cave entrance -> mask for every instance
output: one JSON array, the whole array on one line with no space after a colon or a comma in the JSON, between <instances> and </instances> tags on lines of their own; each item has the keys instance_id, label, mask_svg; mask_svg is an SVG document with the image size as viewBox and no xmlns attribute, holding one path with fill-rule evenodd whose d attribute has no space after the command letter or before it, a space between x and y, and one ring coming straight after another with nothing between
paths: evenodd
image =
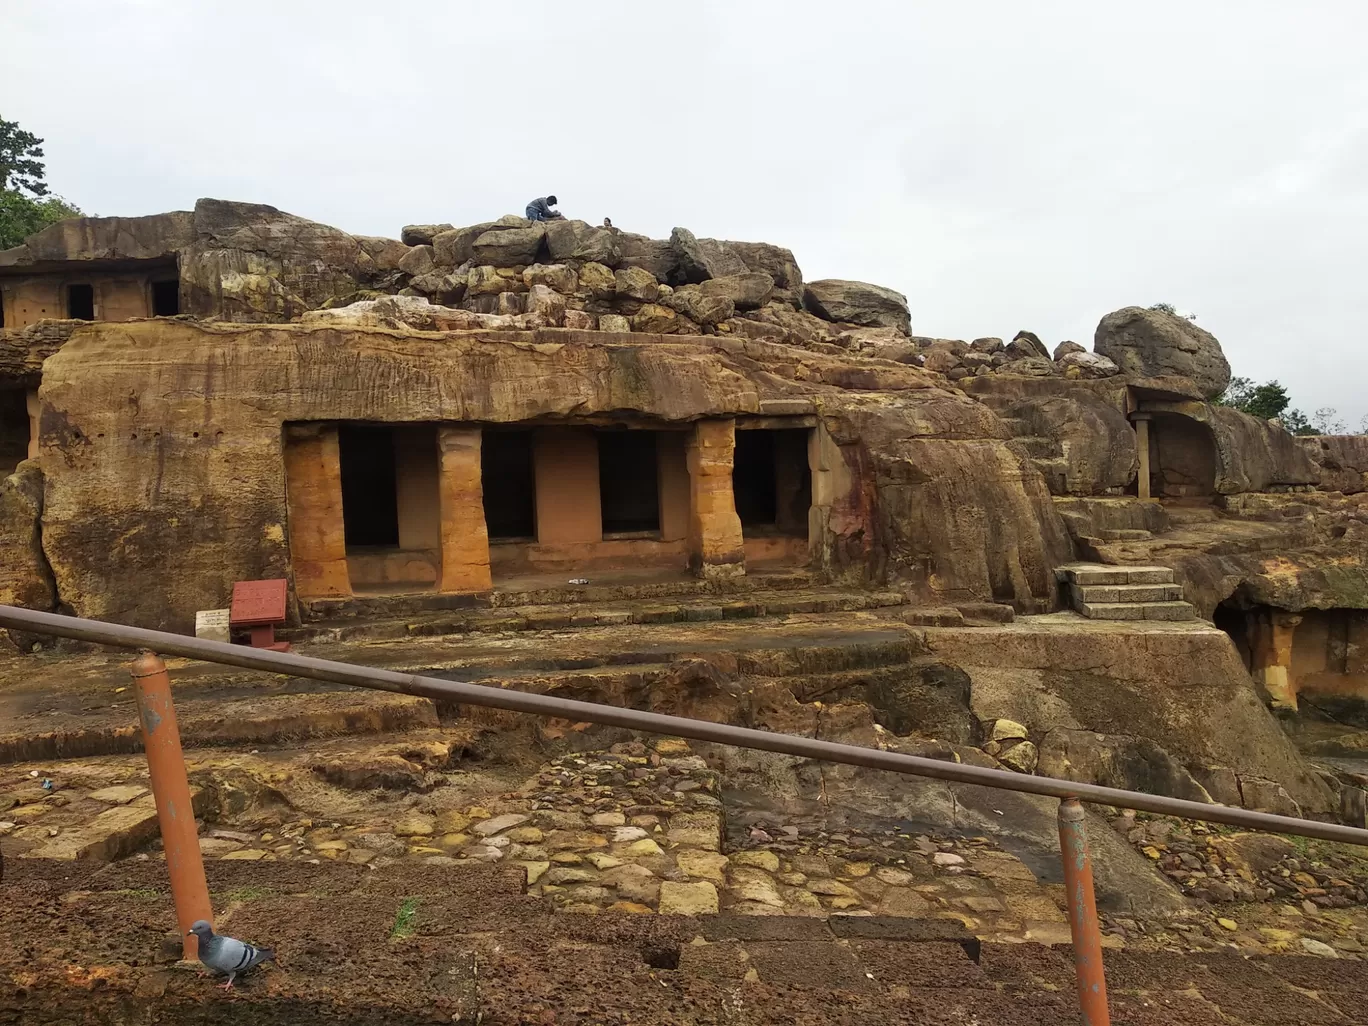
<instances>
[{"instance_id":1,"label":"cave entrance","mask_svg":"<svg viewBox=\"0 0 1368 1026\"><path fill-rule=\"evenodd\" d=\"M176 316L180 313L179 298L179 282L174 279L154 281L150 283L152 316Z\"/></svg>"},{"instance_id":2,"label":"cave entrance","mask_svg":"<svg viewBox=\"0 0 1368 1026\"><path fill-rule=\"evenodd\" d=\"M94 288L92 284L69 284L66 291L67 318L91 321L95 320L94 293Z\"/></svg>"},{"instance_id":3,"label":"cave entrance","mask_svg":"<svg viewBox=\"0 0 1368 1026\"><path fill-rule=\"evenodd\" d=\"M624 429L596 431L602 534L604 539L631 537L658 537L661 531L657 431Z\"/></svg>"},{"instance_id":4,"label":"cave entrance","mask_svg":"<svg viewBox=\"0 0 1368 1026\"><path fill-rule=\"evenodd\" d=\"M488 536L492 542L534 541L537 535L536 508L536 493L533 456L533 439L531 430L502 430L486 428L483 433L481 448L481 464L483 504Z\"/></svg>"},{"instance_id":5,"label":"cave entrance","mask_svg":"<svg viewBox=\"0 0 1368 1026\"><path fill-rule=\"evenodd\" d=\"M812 502L812 478L809 462L809 429L779 429L747 428L737 425L732 477L734 499L747 549L747 561L802 561L806 559L809 534L809 515Z\"/></svg>"},{"instance_id":6,"label":"cave entrance","mask_svg":"<svg viewBox=\"0 0 1368 1026\"><path fill-rule=\"evenodd\" d=\"M1150 426L1151 496L1174 498L1210 498L1216 494L1217 456L1213 433L1208 426L1187 416L1169 413L1153 413Z\"/></svg>"},{"instance_id":7,"label":"cave entrance","mask_svg":"<svg viewBox=\"0 0 1368 1026\"><path fill-rule=\"evenodd\" d=\"M439 468L436 429L433 425L386 426L363 424L339 425L339 452L345 549L353 590L402 590L436 586L440 560Z\"/></svg>"}]
</instances>

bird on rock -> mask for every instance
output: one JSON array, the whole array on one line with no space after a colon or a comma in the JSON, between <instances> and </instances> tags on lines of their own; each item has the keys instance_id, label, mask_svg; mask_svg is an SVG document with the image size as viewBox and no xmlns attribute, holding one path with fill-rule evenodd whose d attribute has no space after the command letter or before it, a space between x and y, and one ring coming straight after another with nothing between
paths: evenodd
<instances>
[{"instance_id":1,"label":"bird on rock","mask_svg":"<svg viewBox=\"0 0 1368 1026\"><path fill-rule=\"evenodd\" d=\"M193 923L187 935L195 935L198 939L199 958L203 965L217 973L227 975L228 979L222 988L231 990L235 976L263 962L276 960L273 951L230 937L215 934L210 923L201 919Z\"/></svg>"}]
</instances>

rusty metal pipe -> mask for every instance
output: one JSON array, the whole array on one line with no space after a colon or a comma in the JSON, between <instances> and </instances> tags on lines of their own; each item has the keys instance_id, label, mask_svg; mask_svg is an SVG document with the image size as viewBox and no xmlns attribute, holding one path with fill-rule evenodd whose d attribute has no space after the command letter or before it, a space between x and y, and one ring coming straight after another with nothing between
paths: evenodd
<instances>
[{"instance_id":1,"label":"rusty metal pipe","mask_svg":"<svg viewBox=\"0 0 1368 1026\"><path fill-rule=\"evenodd\" d=\"M1058 822L1069 921L1074 954L1078 994L1083 1026L1109 1026L1100 926L1096 908L1092 869L1087 842L1085 812L1077 798L1068 798L1059 803Z\"/></svg>"},{"instance_id":2,"label":"rusty metal pipe","mask_svg":"<svg viewBox=\"0 0 1368 1026\"><path fill-rule=\"evenodd\" d=\"M1083 801L1177 817L1368 846L1368 830L1057 779L1009 772L712 722L396 672L131 627L0 605L0 627L127 648L147 648L166 654L273 673L532 714L559 717L784 754L811 759L1064 799L1072 796Z\"/></svg>"},{"instance_id":3,"label":"rusty metal pipe","mask_svg":"<svg viewBox=\"0 0 1368 1026\"><path fill-rule=\"evenodd\" d=\"M151 785L156 805L166 861L185 959L192 960L197 957L198 939L186 933L197 920L212 921L212 913L168 674L164 662L156 655L145 650L131 666Z\"/></svg>"}]
</instances>

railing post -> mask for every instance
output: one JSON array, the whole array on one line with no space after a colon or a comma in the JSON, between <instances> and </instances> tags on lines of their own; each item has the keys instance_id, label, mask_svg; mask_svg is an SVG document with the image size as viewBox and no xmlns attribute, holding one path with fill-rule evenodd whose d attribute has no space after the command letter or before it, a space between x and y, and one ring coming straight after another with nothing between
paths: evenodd
<instances>
[{"instance_id":1,"label":"railing post","mask_svg":"<svg viewBox=\"0 0 1368 1026\"><path fill-rule=\"evenodd\" d=\"M1087 842L1084 810L1078 798L1061 799L1058 816L1059 831L1070 928L1074 952L1078 993L1083 1026L1110 1026L1101 944L1101 936L1095 901L1092 870Z\"/></svg>"},{"instance_id":2,"label":"railing post","mask_svg":"<svg viewBox=\"0 0 1368 1026\"><path fill-rule=\"evenodd\" d=\"M169 677L164 662L152 652L143 651L130 667L134 682L145 749L185 960L197 958L197 938L186 934L196 920L212 921L212 913L198 840L195 818L171 693Z\"/></svg>"}]
</instances>

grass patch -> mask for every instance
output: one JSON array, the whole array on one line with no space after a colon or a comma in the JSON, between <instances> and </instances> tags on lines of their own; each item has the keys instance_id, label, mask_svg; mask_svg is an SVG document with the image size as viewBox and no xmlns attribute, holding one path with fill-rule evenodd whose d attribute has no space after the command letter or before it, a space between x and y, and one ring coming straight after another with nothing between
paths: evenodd
<instances>
[{"instance_id":1,"label":"grass patch","mask_svg":"<svg viewBox=\"0 0 1368 1026\"><path fill-rule=\"evenodd\" d=\"M267 897L272 893L266 888L249 886L231 890L224 893L223 898L228 902L245 902L257 900Z\"/></svg>"},{"instance_id":2,"label":"grass patch","mask_svg":"<svg viewBox=\"0 0 1368 1026\"><path fill-rule=\"evenodd\" d=\"M393 926L390 933L390 939L404 938L412 935L414 922L419 904L419 899L410 896L402 902L397 912Z\"/></svg>"}]
</instances>

